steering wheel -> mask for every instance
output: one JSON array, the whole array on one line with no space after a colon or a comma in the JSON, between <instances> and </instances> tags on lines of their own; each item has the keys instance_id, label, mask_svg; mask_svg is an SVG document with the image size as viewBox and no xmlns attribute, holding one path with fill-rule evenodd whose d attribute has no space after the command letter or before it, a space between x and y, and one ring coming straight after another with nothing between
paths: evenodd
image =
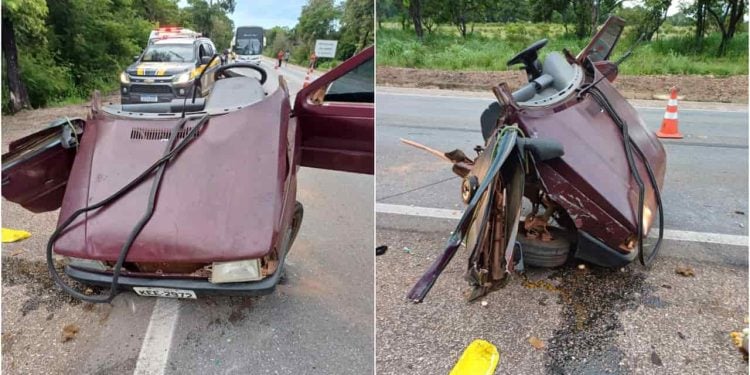
<instances>
[{"instance_id":1,"label":"steering wheel","mask_svg":"<svg viewBox=\"0 0 750 375\"><path fill-rule=\"evenodd\" d=\"M523 63L526 71L529 76L529 81L533 80L541 75L541 70L537 60L538 60L538 51L546 45L549 40L545 38L535 42L520 52L508 61L507 64L509 66Z\"/></svg>"},{"instance_id":2,"label":"steering wheel","mask_svg":"<svg viewBox=\"0 0 750 375\"><path fill-rule=\"evenodd\" d=\"M217 80L227 76L226 71L230 69L243 68L247 68L252 69L260 73L260 84L265 84L267 77L267 73L265 69L259 66L253 64L245 63L234 63L232 64L223 65L217 68L214 72L214 79ZM239 73L235 73L235 75L239 75Z\"/></svg>"}]
</instances>

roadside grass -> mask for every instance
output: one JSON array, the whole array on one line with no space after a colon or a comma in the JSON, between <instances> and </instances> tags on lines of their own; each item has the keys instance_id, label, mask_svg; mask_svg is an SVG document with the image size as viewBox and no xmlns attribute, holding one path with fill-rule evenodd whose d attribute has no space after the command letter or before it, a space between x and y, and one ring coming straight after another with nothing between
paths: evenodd
<instances>
[{"instance_id":1,"label":"roadside grass","mask_svg":"<svg viewBox=\"0 0 750 375\"><path fill-rule=\"evenodd\" d=\"M566 32L563 26L558 24L528 24L520 23L496 24L478 24L474 26L474 32L465 39L461 38L455 27L442 25L426 35L423 42L419 42L411 29L402 31L399 24L387 23L377 32L377 64L383 66L451 70L500 71L514 69L506 66L506 62L519 51L538 39L549 38L549 43L540 53L543 58L547 53L568 48L574 55L588 44L588 39L578 39ZM622 74L635 75L684 74L727 76L748 74L748 32L738 33L731 42L726 56L719 58L714 56L720 41L718 33L711 34L705 39L702 50L697 51L691 38L691 28L666 25L653 41L640 45L629 60L621 66ZM627 27L612 59L616 59L633 45L634 39Z\"/></svg>"}]
</instances>

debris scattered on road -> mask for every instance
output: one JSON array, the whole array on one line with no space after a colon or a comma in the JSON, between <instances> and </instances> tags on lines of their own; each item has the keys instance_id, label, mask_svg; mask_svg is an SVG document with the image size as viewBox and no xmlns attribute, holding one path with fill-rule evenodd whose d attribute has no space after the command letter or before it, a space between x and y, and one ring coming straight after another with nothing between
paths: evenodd
<instances>
[{"instance_id":1,"label":"debris scattered on road","mask_svg":"<svg viewBox=\"0 0 750 375\"><path fill-rule=\"evenodd\" d=\"M738 349L742 354L745 360L748 360L748 342L750 334L750 329L746 328L742 332L732 331L730 335L732 342Z\"/></svg>"},{"instance_id":2,"label":"debris scattered on road","mask_svg":"<svg viewBox=\"0 0 750 375\"><path fill-rule=\"evenodd\" d=\"M494 373L500 357L499 352L493 344L484 340L478 339L469 344L451 371L449 375L462 375L485 374L492 374Z\"/></svg>"},{"instance_id":3,"label":"debris scattered on road","mask_svg":"<svg viewBox=\"0 0 750 375\"><path fill-rule=\"evenodd\" d=\"M661 359L658 354L654 351L652 351L651 356L651 362L655 365L659 366L663 366L663 363Z\"/></svg>"},{"instance_id":4,"label":"debris scattered on road","mask_svg":"<svg viewBox=\"0 0 750 375\"><path fill-rule=\"evenodd\" d=\"M579 270L584 270L586 269L586 265L584 264L579 264L578 267Z\"/></svg>"},{"instance_id":5,"label":"debris scattered on road","mask_svg":"<svg viewBox=\"0 0 750 375\"><path fill-rule=\"evenodd\" d=\"M745 212L740 210L735 210L734 213L740 215L745 215Z\"/></svg>"},{"instance_id":6,"label":"debris scattered on road","mask_svg":"<svg viewBox=\"0 0 750 375\"><path fill-rule=\"evenodd\" d=\"M481 302L481 306L483 307L487 307L489 303L487 302L489 301L483 300Z\"/></svg>"},{"instance_id":7,"label":"debris scattered on road","mask_svg":"<svg viewBox=\"0 0 750 375\"><path fill-rule=\"evenodd\" d=\"M79 331L79 327L77 325L73 324L69 324L63 327L62 338L62 342L66 342L72 340L76 335Z\"/></svg>"},{"instance_id":8,"label":"debris scattered on road","mask_svg":"<svg viewBox=\"0 0 750 375\"><path fill-rule=\"evenodd\" d=\"M559 292L558 288L552 283L549 281L542 279L537 280L533 281L528 280L525 274L522 276L524 279L521 285L530 289L541 288L553 292Z\"/></svg>"},{"instance_id":9,"label":"debris scattered on road","mask_svg":"<svg viewBox=\"0 0 750 375\"><path fill-rule=\"evenodd\" d=\"M686 337L682 332L678 331L677 334L681 339L685 340L686 338Z\"/></svg>"},{"instance_id":10,"label":"debris scattered on road","mask_svg":"<svg viewBox=\"0 0 750 375\"><path fill-rule=\"evenodd\" d=\"M2 228L2 243L10 243L20 241L30 237L32 233L22 230L13 230L15 229Z\"/></svg>"},{"instance_id":11,"label":"debris scattered on road","mask_svg":"<svg viewBox=\"0 0 750 375\"><path fill-rule=\"evenodd\" d=\"M84 292L85 295L92 295L93 293L93 289L91 288L86 288Z\"/></svg>"},{"instance_id":12,"label":"debris scattered on road","mask_svg":"<svg viewBox=\"0 0 750 375\"><path fill-rule=\"evenodd\" d=\"M10 256L16 256L21 254L25 251L22 249L18 249L13 251L10 253Z\"/></svg>"},{"instance_id":13,"label":"debris scattered on road","mask_svg":"<svg viewBox=\"0 0 750 375\"><path fill-rule=\"evenodd\" d=\"M528 341L535 349L543 349L545 346L544 342L535 336L533 336L529 338Z\"/></svg>"},{"instance_id":14,"label":"debris scattered on road","mask_svg":"<svg viewBox=\"0 0 750 375\"><path fill-rule=\"evenodd\" d=\"M409 254L413 254L413 253L412 249L408 248L409 247L405 247L404 246L403 251Z\"/></svg>"},{"instance_id":15,"label":"debris scattered on road","mask_svg":"<svg viewBox=\"0 0 750 375\"><path fill-rule=\"evenodd\" d=\"M382 246L380 246L376 247L375 252L376 252L376 256L378 256L382 255L386 253L388 249L388 246L384 245Z\"/></svg>"},{"instance_id":16,"label":"debris scattered on road","mask_svg":"<svg viewBox=\"0 0 750 375\"><path fill-rule=\"evenodd\" d=\"M676 273L682 276L687 277L691 277L695 276L694 270L691 267L687 266L678 266L675 270Z\"/></svg>"}]
</instances>

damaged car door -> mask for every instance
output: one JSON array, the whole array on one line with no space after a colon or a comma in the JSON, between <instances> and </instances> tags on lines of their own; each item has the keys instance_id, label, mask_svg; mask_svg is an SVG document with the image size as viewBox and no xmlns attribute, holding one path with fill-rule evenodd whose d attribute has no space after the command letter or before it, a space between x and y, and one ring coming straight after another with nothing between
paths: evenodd
<instances>
[{"instance_id":1,"label":"damaged car door","mask_svg":"<svg viewBox=\"0 0 750 375\"><path fill-rule=\"evenodd\" d=\"M61 207L70 172L76 155L80 138L83 133L85 121L80 118L67 119L63 118L52 122L49 126L42 130L14 141L10 143L8 152L2 155L2 195L8 200L18 204L32 212L38 213L56 210Z\"/></svg>"},{"instance_id":2,"label":"damaged car door","mask_svg":"<svg viewBox=\"0 0 750 375\"><path fill-rule=\"evenodd\" d=\"M293 113L301 132L301 166L370 174L374 173L374 47L369 47L317 79L304 88L297 94Z\"/></svg>"}]
</instances>

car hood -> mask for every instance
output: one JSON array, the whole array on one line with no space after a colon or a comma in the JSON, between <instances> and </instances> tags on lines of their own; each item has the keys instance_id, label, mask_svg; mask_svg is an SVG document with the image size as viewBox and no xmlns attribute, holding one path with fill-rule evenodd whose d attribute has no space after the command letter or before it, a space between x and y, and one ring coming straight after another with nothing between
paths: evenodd
<instances>
[{"instance_id":1,"label":"car hood","mask_svg":"<svg viewBox=\"0 0 750 375\"><path fill-rule=\"evenodd\" d=\"M195 65L194 63L156 62L139 62L134 64L133 64L126 69L127 73L133 76L168 76L185 72L191 70Z\"/></svg>"},{"instance_id":2,"label":"car hood","mask_svg":"<svg viewBox=\"0 0 750 375\"><path fill-rule=\"evenodd\" d=\"M289 119L288 96L284 90L279 91L260 102L224 115L213 116L186 148L168 164L157 195L154 213L131 247L127 260L133 262L165 262L186 263L224 261L262 257L278 246L284 218L294 207L294 185L290 184L291 168L287 154L287 131ZM101 112L88 122L69 179L58 223L66 221L74 211L105 199L127 184L163 155L167 143L164 139L180 119L148 120L116 117ZM126 239L145 212L153 178L149 178L115 202L80 216L68 227L55 244L55 252L65 256L112 261L117 258ZM193 127L198 120L190 120L184 127Z\"/></svg>"}]
</instances>

